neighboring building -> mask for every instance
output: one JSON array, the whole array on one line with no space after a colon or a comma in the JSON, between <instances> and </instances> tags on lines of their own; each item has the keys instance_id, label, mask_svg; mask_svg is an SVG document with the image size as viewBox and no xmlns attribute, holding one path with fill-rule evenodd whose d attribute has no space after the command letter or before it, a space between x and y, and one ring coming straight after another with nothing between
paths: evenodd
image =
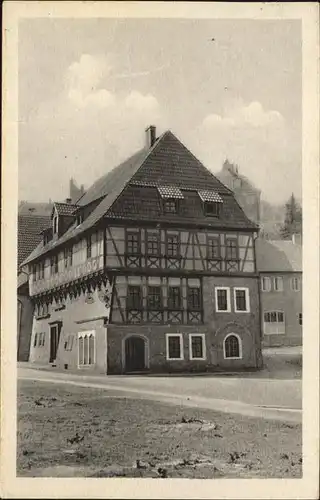
<instances>
[{"instance_id":1,"label":"neighboring building","mask_svg":"<svg viewBox=\"0 0 320 500\"><path fill-rule=\"evenodd\" d=\"M259 291L259 277L256 270L254 241L258 227L248 219L230 191L215 178L169 130L157 139L155 127L149 127L146 132L146 146L97 181L78 201L77 205L54 203L51 226L44 233L43 241L24 262L30 270L29 289L35 308L30 355L31 362L51 364L60 368L92 370L110 374L146 371L157 372L256 369L262 366Z\"/></svg>"},{"instance_id":2,"label":"neighboring building","mask_svg":"<svg viewBox=\"0 0 320 500\"><path fill-rule=\"evenodd\" d=\"M21 264L40 242L42 238L41 232L47 227L50 222L50 213L52 210L52 204L39 203L21 202L18 208L18 264L18 270L17 305L18 309L17 322L17 357L18 361L28 361L29 357L31 336L33 319L33 304L30 299L29 294L28 274L26 270L19 269Z\"/></svg>"},{"instance_id":3,"label":"neighboring building","mask_svg":"<svg viewBox=\"0 0 320 500\"><path fill-rule=\"evenodd\" d=\"M215 174L217 178L233 192L238 202L244 211L248 218L258 224L261 222L260 203L261 191L256 188L249 180L248 178L239 173L239 167L231 163L226 159L220 172Z\"/></svg>"},{"instance_id":4,"label":"neighboring building","mask_svg":"<svg viewBox=\"0 0 320 500\"><path fill-rule=\"evenodd\" d=\"M259 238L256 242L257 265L261 278L261 312L263 336L263 345L267 346L292 345L302 345L302 248L301 244L290 241L281 240L273 241L267 241Z\"/></svg>"},{"instance_id":5,"label":"neighboring building","mask_svg":"<svg viewBox=\"0 0 320 500\"><path fill-rule=\"evenodd\" d=\"M21 269L20 265L27 257L39 244L43 239L43 232L51 223L51 219L53 206L53 202L44 203L38 202L20 201L18 208L18 283L17 293L18 297L17 334L17 357L18 361L28 361L29 357L34 309L33 303L30 299L29 292L28 274L26 269ZM78 188L74 180L70 179L69 190L70 188L69 201L77 201L84 193L84 187Z\"/></svg>"}]
</instances>

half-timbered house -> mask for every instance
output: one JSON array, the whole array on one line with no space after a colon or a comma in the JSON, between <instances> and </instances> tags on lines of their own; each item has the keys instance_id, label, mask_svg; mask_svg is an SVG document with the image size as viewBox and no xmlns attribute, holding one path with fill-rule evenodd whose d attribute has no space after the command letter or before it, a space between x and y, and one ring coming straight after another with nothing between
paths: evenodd
<instances>
[{"instance_id":1,"label":"half-timbered house","mask_svg":"<svg viewBox=\"0 0 320 500\"><path fill-rule=\"evenodd\" d=\"M30 361L51 364L62 369L87 369L110 374L146 371L157 372L255 369L261 367L261 342L258 276L255 257L255 241L257 226L247 218L231 191L226 187L168 130L157 139L155 127L151 126L146 131L146 146L94 183L75 204L54 204L51 225L43 233L43 241L25 261L30 271L30 293L35 304Z\"/></svg>"}]
</instances>

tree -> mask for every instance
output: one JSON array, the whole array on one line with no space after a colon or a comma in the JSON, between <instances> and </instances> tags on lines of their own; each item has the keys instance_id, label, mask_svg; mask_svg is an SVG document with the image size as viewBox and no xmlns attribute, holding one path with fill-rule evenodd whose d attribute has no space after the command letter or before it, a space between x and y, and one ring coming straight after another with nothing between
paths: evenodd
<instances>
[{"instance_id":1,"label":"tree","mask_svg":"<svg viewBox=\"0 0 320 500\"><path fill-rule=\"evenodd\" d=\"M282 239L286 239L291 238L293 234L302 234L302 208L296 200L294 194L292 193L291 197L285 205L285 216L284 223L281 228L280 232Z\"/></svg>"}]
</instances>

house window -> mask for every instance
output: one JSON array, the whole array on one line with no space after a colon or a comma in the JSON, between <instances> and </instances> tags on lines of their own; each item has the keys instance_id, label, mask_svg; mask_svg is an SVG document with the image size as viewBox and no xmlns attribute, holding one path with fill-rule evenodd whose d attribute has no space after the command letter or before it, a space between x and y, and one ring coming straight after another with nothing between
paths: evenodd
<instances>
[{"instance_id":1,"label":"house window","mask_svg":"<svg viewBox=\"0 0 320 500\"><path fill-rule=\"evenodd\" d=\"M178 200L171 198L173 199L168 198L168 199L163 200L163 212L166 214L176 214L178 211Z\"/></svg>"},{"instance_id":2,"label":"house window","mask_svg":"<svg viewBox=\"0 0 320 500\"><path fill-rule=\"evenodd\" d=\"M235 239L227 239L226 242L226 260L237 260L238 258L238 253L237 240Z\"/></svg>"},{"instance_id":3,"label":"house window","mask_svg":"<svg viewBox=\"0 0 320 500\"><path fill-rule=\"evenodd\" d=\"M166 334L166 359L169 360L180 360L184 359L183 352L183 339L182 334Z\"/></svg>"},{"instance_id":4,"label":"house window","mask_svg":"<svg viewBox=\"0 0 320 500\"><path fill-rule=\"evenodd\" d=\"M225 337L223 345L224 347L224 358L227 359L241 359L242 357L242 345L240 337L237 334L231 333Z\"/></svg>"},{"instance_id":5,"label":"house window","mask_svg":"<svg viewBox=\"0 0 320 500\"><path fill-rule=\"evenodd\" d=\"M127 235L127 254L130 255L139 255L140 253L140 233L136 232L128 232Z\"/></svg>"},{"instance_id":6,"label":"house window","mask_svg":"<svg viewBox=\"0 0 320 500\"><path fill-rule=\"evenodd\" d=\"M69 335L68 334L67 339L64 344L64 350L71 351L73 346L73 341L74 337L73 335Z\"/></svg>"},{"instance_id":7,"label":"house window","mask_svg":"<svg viewBox=\"0 0 320 500\"><path fill-rule=\"evenodd\" d=\"M207 258L212 260L219 259L221 255L220 248L220 238L218 237L210 237L209 239L208 237L207 252Z\"/></svg>"},{"instance_id":8,"label":"house window","mask_svg":"<svg viewBox=\"0 0 320 500\"><path fill-rule=\"evenodd\" d=\"M202 359L202 360L206 359L206 353L205 334L190 334L189 337L189 355L191 360L193 360Z\"/></svg>"},{"instance_id":9,"label":"house window","mask_svg":"<svg viewBox=\"0 0 320 500\"><path fill-rule=\"evenodd\" d=\"M161 287L159 286L149 286L148 289L147 303L149 309L161 309L162 307Z\"/></svg>"},{"instance_id":10,"label":"house window","mask_svg":"<svg viewBox=\"0 0 320 500\"><path fill-rule=\"evenodd\" d=\"M187 298L188 310L200 310L201 308L201 297L200 288L192 287L188 287L187 290Z\"/></svg>"},{"instance_id":11,"label":"house window","mask_svg":"<svg viewBox=\"0 0 320 500\"><path fill-rule=\"evenodd\" d=\"M39 279L43 279L44 277L45 262L43 261L42 260L39 264Z\"/></svg>"},{"instance_id":12,"label":"house window","mask_svg":"<svg viewBox=\"0 0 320 500\"><path fill-rule=\"evenodd\" d=\"M83 221L84 219L83 213L79 213L76 218L76 221L78 227Z\"/></svg>"},{"instance_id":13,"label":"house window","mask_svg":"<svg viewBox=\"0 0 320 500\"><path fill-rule=\"evenodd\" d=\"M261 280L261 290L264 292L270 292L271 290L271 278L269 277L262 277Z\"/></svg>"},{"instance_id":14,"label":"house window","mask_svg":"<svg viewBox=\"0 0 320 500\"><path fill-rule=\"evenodd\" d=\"M36 332L34 338L34 342L33 346L36 347L37 345L38 339L38 335Z\"/></svg>"},{"instance_id":15,"label":"house window","mask_svg":"<svg viewBox=\"0 0 320 500\"><path fill-rule=\"evenodd\" d=\"M174 286L170 286L168 289L168 309L180 309L181 307L181 291L180 287Z\"/></svg>"},{"instance_id":16,"label":"house window","mask_svg":"<svg viewBox=\"0 0 320 500\"><path fill-rule=\"evenodd\" d=\"M95 332L94 331L90 332L82 332L78 334L78 363L79 367L88 366L95 364Z\"/></svg>"},{"instance_id":17,"label":"house window","mask_svg":"<svg viewBox=\"0 0 320 500\"><path fill-rule=\"evenodd\" d=\"M64 249L64 260L65 268L71 267L72 265L73 250L72 247L69 247Z\"/></svg>"},{"instance_id":18,"label":"house window","mask_svg":"<svg viewBox=\"0 0 320 500\"><path fill-rule=\"evenodd\" d=\"M294 291L299 291L300 289L300 279L297 277L293 277L291 280L291 289Z\"/></svg>"},{"instance_id":19,"label":"house window","mask_svg":"<svg viewBox=\"0 0 320 500\"><path fill-rule=\"evenodd\" d=\"M167 256L170 257L178 257L179 255L179 236L177 235L167 235Z\"/></svg>"},{"instance_id":20,"label":"house window","mask_svg":"<svg viewBox=\"0 0 320 500\"><path fill-rule=\"evenodd\" d=\"M56 274L58 271L58 255L55 255L51 257L50 263L51 271L51 275Z\"/></svg>"},{"instance_id":21,"label":"house window","mask_svg":"<svg viewBox=\"0 0 320 500\"><path fill-rule=\"evenodd\" d=\"M88 259L92 257L92 237L90 234L86 239L86 258Z\"/></svg>"},{"instance_id":22,"label":"house window","mask_svg":"<svg viewBox=\"0 0 320 500\"><path fill-rule=\"evenodd\" d=\"M283 278L278 276L279 277L274 277L273 282L274 286L274 290L278 292L284 291L283 290Z\"/></svg>"},{"instance_id":23,"label":"house window","mask_svg":"<svg viewBox=\"0 0 320 500\"><path fill-rule=\"evenodd\" d=\"M235 312L250 312L249 292L249 288L234 288L234 308Z\"/></svg>"},{"instance_id":24,"label":"house window","mask_svg":"<svg viewBox=\"0 0 320 500\"><path fill-rule=\"evenodd\" d=\"M132 285L128 285L127 304L127 309L141 309L142 305L142 299L141 288L140 286Z\"/></svg>"},{"instance_id":25,"label":"house window","mask_svg":"<svg viewBox=\"0 0 320 500\"><path fill-rule=\"evenodd\" d=\"M152 256L158 256L160 253L160 243L159 234L155 233L147 233L147 255Z\"/></svg>"},{"instance_id":26,"label":"house window","mask_svg":"<svg viewBox=\"0 0 320 500\"><path fill-rule=\"evenodd\" d=\"M268 312L264 312L264 334L268 335L271 334L285 334L285 326L284 315L283 311L266 311Z\"/></svg>"},{"instance_id":27,"label":"house window","mask_svg":"<svg viewBox=\"0 0 320 500\"><path fill-rule=\"evenodd\" d=\"M220 204L221 203L213 202L204 202L204 211L206 215L211 216L219 216Z\"/></svg>"},{"instance_id":28,"label":"house window","mask_svg":"<svg viewBox=\"0 0 320 500\"><path fill-rule=\"evenodd\" d=\"M216 287L215 289L215 293L216 311L219 312L230 312L230 288L224 287Z\"/></svg>"},{"instance_id":29,"label":"house window","mask_svg":"<svg viewBox=\"0 0 320 500\"><path fill-rule=\"evenodd\" d=\"M302 326L302 320L303 322L302 317L302 313L299 313L298 317L299 325Z\"/></svg>"},{"instance_id":30,"label":"house window","mask_svg":"<svg viewBox=\"0 0 320 500\"><path fill-rule=\"evenodd\" d=\"M45 344L45 333L43 332L39 334L39 340L38 345L40 346L44 346Z\"/></svg>"}]
</instances>

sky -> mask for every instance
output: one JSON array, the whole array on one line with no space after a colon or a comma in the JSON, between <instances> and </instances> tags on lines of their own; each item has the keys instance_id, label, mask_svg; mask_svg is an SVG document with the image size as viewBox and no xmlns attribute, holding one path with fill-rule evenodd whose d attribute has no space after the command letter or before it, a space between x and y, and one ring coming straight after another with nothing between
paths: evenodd
<instances>
[{"instance_id":1,"label":"sky","mask_svg":"<svg viewBox=\"0 0 320 500\"><path fill-rule=\"evenodd\" d=\"M33 201L64 200L68 195L70 177L87 188L97 179L144 145L144 130L149 125L156 125L158 135L169 129L214 173L220 170L225 159L238 164L240 172L250 178L262 192L262 198L272 203L284 203L292 193L301 198L301 91L301 24L294 20L150 19L53 19L23 19L19 25L19 199Z\"/></svg>"}]
</instances>

